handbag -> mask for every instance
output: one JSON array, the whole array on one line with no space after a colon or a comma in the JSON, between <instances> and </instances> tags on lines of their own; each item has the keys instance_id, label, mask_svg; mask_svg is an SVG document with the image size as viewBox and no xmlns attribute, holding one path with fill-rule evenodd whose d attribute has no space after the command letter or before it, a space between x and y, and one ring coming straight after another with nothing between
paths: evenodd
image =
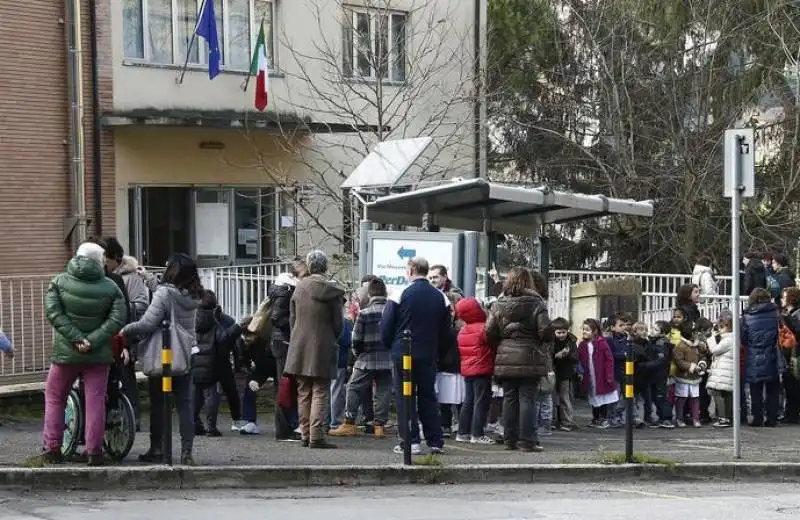
<instances>
[{"instance_id":1,"label":"handbag","mask_svg":"<svg viewBox=\"0 0 800 520\"><path fill-rule=\"evenodd\" d=\"M188 374L191 366L191 352L195 342L194 335L181 326L175 318L174 304L170 303L170 323L169 334L172 353L171 376L180 376ZM163 347L162 343L162 332L160 329L151 335L144 345L144 353L141 357L143 373L149 377L158 377L162 375L161 351Z\"/></svg>"},{"instance_id":2,"label":"handbag","mask_svg":"<svg viewBox=\"0 0 800 520\"><path fill-rule=\"evenodd\" d=\"M278 406L282 408L289 409L294 408L297 402L297 392L296 383L293 377L289 376L284 376L279 379L277 401Z\"/></svg>"}]
</instances>

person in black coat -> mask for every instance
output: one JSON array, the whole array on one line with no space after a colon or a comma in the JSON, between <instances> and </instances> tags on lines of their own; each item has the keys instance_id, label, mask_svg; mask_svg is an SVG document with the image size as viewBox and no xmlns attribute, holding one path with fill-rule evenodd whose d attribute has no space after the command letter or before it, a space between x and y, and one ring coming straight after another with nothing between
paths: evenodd
<instances>
[{"instance_id":1,"label":"person in black coat","mask_svg":"<svg viewBox=\"0 0 800 520\"><path fill-rule=\"evenodd\" d=\"M742 295L748 296L757 288L767 288L767 271L759 253L749 252L745 254L743 263L745 267L742 280Z\"/></svg>"},{"instance_id":2,"label":"person in black coat","mask_svg":"<svg viewBox=\"0 0 800 520\"><path fill-rule=\"evenodd\" d=\"M193 408L195 428L195 435L222 436L217 426L217 418L219 405L218 382L222 385L228 395L232 418L234 425L241 420L241 408L236 389L230 358L236 340L243 328L237 323L226 329L218 320L217 316L220 312L214 292L206 290L201 303L196 312L196 320L195 331L197 339L197 350L192 357L191 373L195 391ZM207 416L207 429L199 417L205 405ZM230 399L231 391L238 399Z\"/></svg>"}]
</instances>

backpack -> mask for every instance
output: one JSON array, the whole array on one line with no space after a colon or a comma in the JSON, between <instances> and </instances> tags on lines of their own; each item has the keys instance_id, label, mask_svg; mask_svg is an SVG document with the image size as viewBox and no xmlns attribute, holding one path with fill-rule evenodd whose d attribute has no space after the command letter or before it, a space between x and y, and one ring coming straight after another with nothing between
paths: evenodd
<instances>
[{"instance_id":1,"label":"backpack","mask_svg":"<svg viewBox=\"0 0 800 520\"><path fill-rule=\"evenodd\" d=\"M775 299L780 298L781 294L781 289L780 285L774 275L768 275L766 279L766 283L767 287L766 288L774 300Z\"/></svg>"}]
</instances>

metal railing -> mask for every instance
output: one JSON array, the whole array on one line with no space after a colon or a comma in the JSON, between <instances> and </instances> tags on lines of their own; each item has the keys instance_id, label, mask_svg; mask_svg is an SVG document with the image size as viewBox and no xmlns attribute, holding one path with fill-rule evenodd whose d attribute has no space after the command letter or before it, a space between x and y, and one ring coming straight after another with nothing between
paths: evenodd
<instances>
[{"instance_id":1,"label":"metal railing","mask_svg":"<svg viewBox=\"0 0 800 520\"><path fill-rule=\"evenodd\" d=\"M52 350L53 332L46 318L44 307L44 300L52 275L0 276L0 328L10 336L16 348L16 356L12 359L0 356L0 384L6 384L15 378L29 375L42 377L48 366ZM643 290L640 319L648 323L670 319L678 287L691 281L690 275L635 273L572 271L551 271L548 306L551 316L570 317L571 284L611 278L636 277L642 281ZM291 265L287 263L266 264L205 268L200 270L201 281L205 287L215 291L225 312L238 319L254 312L265 297L269 286L279 274L291 270ZM705 297L700 307L703 314L710 319L716 319L723 310L730 308L730 296ZM728 289L730 277L722 277L719 282L722 289ZM577 315L574 319L583 319Z\"/></svg>"}]
</instances>

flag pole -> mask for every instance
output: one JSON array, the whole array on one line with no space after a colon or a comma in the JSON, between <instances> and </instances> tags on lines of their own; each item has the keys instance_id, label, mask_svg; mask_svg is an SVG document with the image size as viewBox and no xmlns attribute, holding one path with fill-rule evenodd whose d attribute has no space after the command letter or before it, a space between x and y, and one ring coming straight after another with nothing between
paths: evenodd
<instances>
[{"instance_id":1,"label":"flag pole","mask_svg":"<svg viewBox=\"0 0 800 520\"><path fill-rule=\"evenodd\" d=\"M250 79L253 74L251 70L241 87L244 92L246 92L249 85ZM266 15L266 10L262 16L261 22L259 28L260 31L263 31L263 27ZM253 49L253 54L251 57L251 65L254 58L255 58L256 48ZM266 40L265 43L266 46Z\"/></svg>"},{"instance_id":2,"label":"flag pole","mask_svg":"<svg viewBox=\"0 0 800 520\"><path fill-rule=\"evenodd\" d=\"M180 71L179 75L176 79L176 84L181 85L183 81L188 65L189 58L197 37L197 31L200 19L200 17L203 13L206 6L206 2L209 0L203 0L199 11L196 16L196 20L194 29L192 33L190 41L188 46L184 63Z\"/></svg>"}]
</instances>

